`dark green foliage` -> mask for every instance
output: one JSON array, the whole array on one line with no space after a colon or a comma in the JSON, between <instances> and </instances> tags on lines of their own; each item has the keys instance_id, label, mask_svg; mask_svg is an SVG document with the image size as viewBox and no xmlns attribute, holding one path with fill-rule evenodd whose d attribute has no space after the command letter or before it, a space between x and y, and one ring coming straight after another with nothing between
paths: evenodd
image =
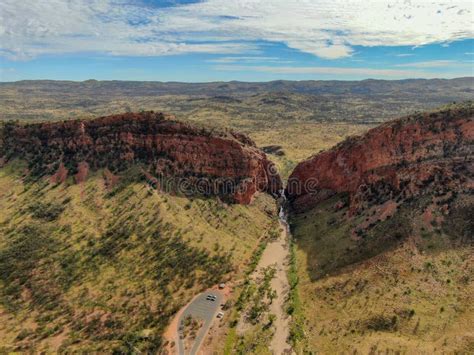
<instances>
[{"instance_id":1,"label":"dark green foliage","mask_svg":"<svg viewBox=\"0 0 474 355\"><path fill-rule=\"evenodd\" d=\"M295 250L296 246L292 241L290 247L290 263L288 273L288 279L290 288L287 311L288 315L292 316L292 321L290 324L289 336L291 343L295 346L296 344L304 339L304 315L297 287L299 282Z\"/></svg>"},{"instance_id":2,"label":"dark green foliage","mask_svg":"<svg viewBox=\"0 0 474 355\"><path fill-rule=\"evenodd\" d=\"M376 315L366 320L365 325L367 329L377 331L392 331L396 329L397 324L398 320L397 316L392 316L392 317L381 315Z\"/></svg>"},{"instance_id":3,"label":"dark green foliage","mask_svg":"<svg viewBox=\"0 0 474 355\"><path fill-rule=\"evenodd\" d=\"M32 204L28 207L28 212L31 213L32 217L37 219L41 219L47 221L53 221L57 219L61 214L65 208L64 204L54 203L56 202L51 202L45 203L37 201Z\"/></svg>"},{"instance_id":4,"label":"dark green foliage","mask_svg":"<svg viewBox=\"0 0 474 355\"><path fill-rule=\"evenodd\" d=\"M230 261L230 254L218 254L211 257L207 251L191 247L185 243L178 237L163 237L159 233L155 233L150 239L150 249L152 256L153 267L159 280L159 284L164 287L171 281L179 281L183 282L190 278L196 283L204 287L208 287L219 282L223 276L233 270ZM200 272L201 276L195 276Z\"/></svg>"},{"instance_id":5,"label":"dark green foliage","mask_svg":"<svg viewBox=\"0 0 474 355\"><path fill-rule=\"evenodd\" d=\"M236 303L236 309L239 311L244 311L249 322L255 325L260 321L263 314L268 311L270 303L276 295L270 284L271 280L274 278L276 270L271 267L269 267L262 270L263 278L258 284L248 278L245 280L244 287Z\"/></svg>"},{"instance_id":6,"label":"dark green foliage","mask_svg":"<svg viewBox=\"0 0 474 355\"><path fill-rule=\"evenodd\" d=\"M252 255L250 260L248 269L247 270L247 275L250 275L254 271L257 266L260 259L267 245L267 241L265 240L261 242L260 243L258 247Z\"/></svg>"},{"instance_id":7,"label":"dark green foliage","mask_svg":"<svg viewBox=\"0 0 474 355\"><path fill-rule=\"evenodd\" d=\"M0 279L3 285L1 289L2 303L10 308L16 304L23 287L32 288L31 279L31 274L38 266L41 261L56 251L57 245L44 229L37 225L21 226L18 230L10 231L7 235L7 243L5 247L0 250Z\"/></svg>"},{"instance_id":8,"label":"dark green foliage","mask_svg":"<svg viewBox=\"0 0 474 355\"><path fill-rule=\"evenodd\" d=\"M191 247L183 241L180 237L163 235L157 230L148 237L139 233L139 240L146 243L147 256L145 256L149 261L156 276L156 280L160 288L165 290L167 285L174 281L178 281L181 283L190 283L189 288L192 284L196 283L206 287L219 282L221 277L232 270L230 259L231 254L219 254L212 256L205 250ZM117 224L110 227L100 240L92 254L106 258L115 257L120 251L137 247L129 239L133 232L129 225ZM195 276L200 273L199 277Z\"/></svg>"},{"instance_id":9,"label":"dark green foliage","mask_svg":"<svg viewBox=\"0 0 474 355\"><path fill-rule=\"evenodd\" d=\"M252 301L249 308L248 313L248 320L254 325L260 322L262 315L266 312L268 312L269 306L272 301L272 299L276 296L275 291L271 288L270 281L274 278L276 270L270 267L263 271L263 279L257 286L252 296Z\"/></svg>"},{"instance_id":10,"label":"dark green foliage","mask_svg":"<svg viewBox=\"0 0 474 355\"><path fill-rule=\"evenodd\" d=\"M470 204L461 205L461 204L457 206L454 206L449 215L445 220L442 226L443 232L455 239L460 240L467 243L474 243L474 205Z\"/></svg>"},{"instance_id":11,"label":"dark green foliage","mask_svg":"<svg viewBox=\"0 0 474 355\"><path fill-rule=\"evenodd\" d=\"M118 180L118 184L111 189L105 197L110 198L122 192L131 184L137 182L143 181L145 179L141 165L131 167L126 170L120 175L120 179Z\"/></svg>"},{"instance_id":12,"label":"dark green foliage","mask_svg":"<svg viewBox=\"0 0 474 355\"><path fill-rule=\"evenodd\" d=\"M395 247L409 236L412 231L412 221L413 215L419 208L416 202L403 204L390 218L383 221L377 221L364 228L360 226L367 219L366 215L361 214L350 219L345 216L347 209L342 209L335 212L333 206L341 197L337 195L321 203L318 207L301 214L292 215L290 221L295 239L297 243L301 239L313 238L318 241L317 246L309 249L310 260L318 260L318 265L311 265L310 275L315 280L338 270L342 267L367 259ZM357 240L349 237L353 229L358 236Z\"/></svg>"}]
</instances>

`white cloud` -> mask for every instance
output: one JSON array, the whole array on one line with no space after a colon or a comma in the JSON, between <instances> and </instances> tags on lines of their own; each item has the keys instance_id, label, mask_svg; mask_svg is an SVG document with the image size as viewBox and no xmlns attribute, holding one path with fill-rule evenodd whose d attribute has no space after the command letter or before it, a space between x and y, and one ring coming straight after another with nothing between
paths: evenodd
<instances>
[{"instance_id":1,"label":"white cloud","mask_svg":"<svg viewBox=\"0 0 474 355\"><path fill-rule=\"evenodd\" d=\"M0 66L0 81L7 81L10 77L16 73L16 69L15 68L5 67Z\"/></svg>"},{"instance_id":2,"label":"white cloud","mask_svg":"<svg viewBox=\"0 0 474 355\"><path fill-rule=\"evenodd\" d=\"M447 67L451 67L455 65L460 65L462 64L458 61L452 60L434 60L432 61L414 62L395 65L396 67L400 67L421 68L436 68Z\"/></svg>"},{"instance_id":3,"label":"white cloud","mask_svg":"<svg viewBox=\"0 0 474 355\"><path fill-rule=\"evenodd\" d=\"M300 67L278 66L252 66L230 65L217 65L214 69L222 71L249 71L262 72L276 74L300 74L309 75L313 74L324 75L338 75L346 77L349 76L374 77L399 78L435 78L440 76L437 74L423 71L413 70L385 69L363 68L328 67Z\"/></svg>"},{"instance_id":4,"label":"white cloud","mask_svg":"<svg viewBox=\"0 0 474 355\"><path fill-rule=\"evenodd\" d=\"M3 73L12 73L16 72L16 69L14 68L8 67L4 68L0 67L0 76Z\"/></svg>"},{"instance_id":5,"label":"white cloud","mask_svg":"<svg viewBox=\"0 0 474 355\"><path fill-rule=\"evenodd\" d=\"M15 59L26 59L45 54L86 52L103 53L113 55L142 55L155 56L194 52L232 54L256 51L258 40L283 43L292 48L324 58L331 59L351 56L354 46L394 46L401 45L418 46L436 42L445 42L474 37L472 5L470 0L425 1L421 0L251 0L209 0L192 4L162 8L144 6L129 0L1 0L0 5L0 54Z\"/></svg>"},{"instance_id":6,"label":"white cloud","mask_svg":"<svg viewBox=\"0 0 474 355\"><path fill-rule=\"evenodd\" d=\"M400 54L396 54L396 57L409 57L414 55L415 54L402 53Z\"/></svg>"},{"instance_id":7,"label":"white cloud","mask_svg":"<svg viewBox=\"0 0 474 355\"><path fill-rule=\"evenodd\" d=\"M207 62L212 63L220 63L224 64L235 63L263 63L261 62L268 63L291 63L294 61L283 60L278 57L251 56L226 56L228 57L223 57L212 59L207 60Z\"/></svg>"}]
</instances>

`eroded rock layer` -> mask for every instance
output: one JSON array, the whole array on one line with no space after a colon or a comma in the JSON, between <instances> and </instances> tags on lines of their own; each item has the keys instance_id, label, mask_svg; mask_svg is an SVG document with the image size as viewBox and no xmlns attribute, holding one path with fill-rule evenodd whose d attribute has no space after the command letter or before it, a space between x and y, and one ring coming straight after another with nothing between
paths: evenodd
<instances>
[{"instance_id":1,"label":"eroded rock layer","mask_svg":"<svg viewBox=\"0 0 474 355\"><path fill-rule=\"evenodd\" d=\"M281 188L281 180L273 165L248 137L239 133L210 130L177 121L160 113L146 112L138 114L130 113L99 118L92 120L81 120L25 125L10 123L5 125L1 132L0 157L4 162L14 158L27 159L31 175L49 175L58 182L63 181L69 176L74 176L77 182L84 180L90 170L107 168L107 173L119 174L136 163L143 169L144 175L151 179L163 176L174 180L175 186L188 192L195 191L204 194L221 195L239 203L249 203L256 191L263 191L276 195Z\"/></svg>"},{"instance_id":2,"label":"eroded rock layer","mask_svg":"<svg viewBox=\"0 0 474 355\"><path fill-rule=\"evenodd\" d=\"M399 200L407 199L430 192L457 191L471 191L474 187L473 179L474 169L474 104L468 103L429 113L417 114L387 123L368 131L364 136L349 138L332 149L316 155L298 165L290 176L286 192L291 204L295 210L303 210L314 207L317 203L337 193L345 192L349 193L350 212L354 213L371 205L382 204L389 200Z\"/></svg>"}]
</instances>

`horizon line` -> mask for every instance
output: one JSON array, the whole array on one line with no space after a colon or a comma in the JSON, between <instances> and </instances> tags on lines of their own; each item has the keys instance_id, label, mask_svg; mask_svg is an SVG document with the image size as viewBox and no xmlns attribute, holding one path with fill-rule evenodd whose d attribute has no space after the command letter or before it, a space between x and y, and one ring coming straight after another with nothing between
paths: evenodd
<instances>
[{"instance_id":1,"label":"horizon line","mask_svg":"<svg viewBox=\"0 0 474 355\"><path fill-rule=\"evenodd\" d=\"M247 83L251 84L264 83L287 82L353 82L376 81L381 81L396 82L412 80L423 80L427 81L440 80L445 80L474 79L474 75L470 76L463 76L451 78L445 78L441 77L433 78L424 78L420 77L397 79L387 79L369 78L356 80L344 79L309 79L295 80L279 79L273 80L251 81L230 80L226 81L198 81L194 82L180 81L170 81L148 80L125 80L107 79L103 80L99 79L74 80L68 79L27 79L12 81L4 81L0 80L0 84L10 84L26 82L43 82L47 81L52 82L70 82L75 83L98 82L127 82L152 83L175 84L202 84L225 83Z\"/></svg>"}]
</instances>

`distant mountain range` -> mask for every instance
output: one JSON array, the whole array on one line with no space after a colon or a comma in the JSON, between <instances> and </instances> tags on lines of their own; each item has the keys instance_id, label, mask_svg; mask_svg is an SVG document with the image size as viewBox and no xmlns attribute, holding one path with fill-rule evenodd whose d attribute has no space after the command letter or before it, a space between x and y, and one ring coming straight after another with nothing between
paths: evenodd
<instances>
[{"instance_id":1,"label":"distant mountain range","mask_svg":"<svg viewBox=\"0 0 474 355\"><path fill-rule=\"evenodd\" d=\"M5 89L15 88L21 93L28 95L35 94L47 89L49 94L62 94L74 92L78 94L86 95L92 92L103 95L138 96L161 95L182 95L205 96L228 95L252 95L268 92L281 92L318 95L362 95L427 94L431 95L438 94L444 96L470 95L474 95L474 77L463 77L452 79L422 79L390 80L375 80L371 79L360 81L317 81L313 80L301 81L289 81L281 80L266 82L243 82L237 81L201 83L129 81L105 81L89 80L81 82L44 80L31 80L0 83L0 88Z\"/></svg>"},{"instance_id":2,"label":"distant mountain range","mask_svg":"<svg viewBox=\"0 0 474 355\"><path fill-rule=\"evenodd\" d=\"M219 124L217 117L222 117L224 122L243 122L247 120L257 121L264 125L284 120L292 122L299 120L323 122L379 123L418 111L428 110L450 103L474 99L474 77L453 79L415 79L394 81L378 80L350 81L312 81L230 82L196 83L105 81L90 80L82 82L41 80L0 83L0 120L16 119L23 120L54 120L82 118L92 118L124 112L134 112L150 110L175 114L178 118L195 120L199 117L207 117L211 124ZM246 131L251 133L254 127ZM242 129L240 125L234 128Z\"/></svg>"}]
</instances>

